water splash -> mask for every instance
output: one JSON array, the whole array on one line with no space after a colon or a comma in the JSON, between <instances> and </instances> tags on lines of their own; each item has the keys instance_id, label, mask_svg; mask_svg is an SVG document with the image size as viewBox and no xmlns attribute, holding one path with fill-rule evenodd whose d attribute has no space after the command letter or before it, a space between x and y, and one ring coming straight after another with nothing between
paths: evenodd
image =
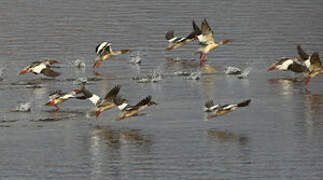
<instances>
[{"instance_id":1,"label":"water splash","mask_svg":"<svg viewBox=\"0 0 323 180\"><path fill-rule=\"evenodd\" d=\"M133 80L137 80L137 83L147 83L151 82L155 83L161 81L162 79L162 74L160 69L157 69L153 71L149 74L142 76L138 75L132 78Z\"/></svg>"},{"instance_id":2,"label":"water splash","mask_svg":"<svg viewBox=\"0 0 323 180\"><path fill-rule=\"evenodd\" d=\"M245 69L244 70L241 74L237 76L240 80L241 79L247 78L250 73L252 69L252 67L248 67Z\"/></svg>"},{"instance_id":3,"label":"water splash","mask_svg":"<svg viewBox=\"0 0 323 180\"><path fill-rule=\"evenodd\" d=\"M131 64L141 64L141 61L142 59L140 55L140 52L137 52L137 54L130 57L132 58L129 60L130 65Z\"/></svg>"},{"instance_id":4,"label":"water splash","mask_svg":"<svg viewBox=\"0 0 323 180\"><path fill-rule=\"evenodd\" d=\"M22 103L16 107L16 112L30 112L31 110L31 103L27 102L28 103Z\"/></svg>"},{"instance_id":5,"label":"water splash","mask_svg":"<svg viewBox=\"0 0 323 180\"><path fill-rule=\"evenodd\" d=\"M190 76L191 74L191 72L185 71L178 71L174 72L175 75L180 76Z\"/></svg>"},{"instance_id":6,"label":"water splash","mask_svg":"<svg viewBox=\"0 0 323 180\"><path fill-rule=\"evenodd\" d=\"M197 72L193 72L188 76L183 78L186 80L200 80L201 76L202 73L199 71Z\"/></svg>"},{"instance_id":7,"label":"water splash","mask_svg":"<svg viewBox=\"0 0 323 180\"><path fill-rule=\"evenodd\" d=\"M81 85L89 83L88 82L87 78L83 77L79 77L79 78L74 81L73 80L73 85Z\"/></svg>"},{"instance_id":8,"label":"water splash","mask_svg":"<svg viewBox=\"0 0 323 180\"><path fill-rule=\"evenodd\" d=\"M84 69L86 66L86 65L82 60L78 59L76 59L73 63L76 67L80 69Z\"/></svg>"},{"instance_id":9,"label":"water splash","mask_svg":"<svg viewBox=\"0 0 323 180\"><path fill-rule=\"evenodd\" d=\"M242 73L241 69L238 68L233 66L227 66L225 69L225 74L230 75L237 75Z\"/></svg>"},{"instance_id":10,"label":"water splash","mask_svg":"<svg viewBox=\"0 0 323 180\"><path fill-rule=\"evenodd\" d=\"M1 67L0 70L0 81L4 80L3 79L2 74L3 76L3 73L6 68L7 67Z\"/></svg>"}]
</instances>

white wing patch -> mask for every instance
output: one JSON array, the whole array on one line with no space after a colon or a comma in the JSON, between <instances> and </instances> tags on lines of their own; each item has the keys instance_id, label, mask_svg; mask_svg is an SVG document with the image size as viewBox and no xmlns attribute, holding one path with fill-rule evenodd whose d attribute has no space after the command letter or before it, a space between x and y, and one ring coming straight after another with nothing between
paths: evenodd
<instances>
[{"instance_id":1,"label":"white wing patch","mask_svg":"<svg viewBox=\"0 0 323 180\"><path fill-rule=\"evenodd\" d=\"M41 73L42 70L46 68L46 65L42 63L40 64L39 65L32 68L32 71L38 74Z\"/></svg>"},{"instance_id":2,"label":"white wing patch","mask_svg":"<svg viewBox=\"0 0 323 180\"><path fill-rule=\"evenodd\" d=\"M74 95L72 94L66 94L60 98L64 99L68 99L74 97Z\"/></svg>"},{"instance_id":3,"label":"white wing patch","mask_svg":"<svg viewBox=\"0 0 323 180\"><path fill-rule=\"evenodd\" d=\"M197 35L199 42L204 43L206 43L207 40L206 37L202 34L198 36Z\"/></svg>"},{"instance_id":4,"label":"white wing patch","mask_svg":"<svg viewBox=\"0 0 323 180\"><path fill-rule=\"evenodd\" d=\"M178 38L175 36L171 39L167 41L171 43L173 42Z\"/></svg>"},{"instance_id":5,"label":"white wing patch","mask_svg":"<svg viewBox=\"0 0 323 180\"><path fill-rule=\"evenodd\" d=\"M294 63L294 61L290 59L287 60L282 63L282 64L277 66L277 69L282 70L287 70L290 65Z\"/></svg>"},{"instance_id":6,"label":"white wing patch","mask_svg":"<svg viewBox=\"0 0 323 180\"><path fill-rule=\"evenodd\" d=\"M124 103L118 106L119 110L124 110L127 106L129 104L126 103Z\"/></svg>"},{"instance_id":7,"label":"white wing patch","mask_svg":"<svg viewBox=\"0 0 323 180\"><path fill-rule=\"evenodd\" d=\"M93 94L91 98L88 99L95 105L97 104L97 103L100 99L100 97L94 94Z\"/></svg>"},{"instance_id":8,"label":"white wing patch","mask_svg":"<svg viewBox=\"0 0 323 180\"><path fill-rule=\"evenodd\" d=\"M237 104L231 104L223 108L223 110L227 110L233 108L237 106Z\"/></svg>"},{"instance_id":9,"label":"white wing patch","mask_svg":"<svg viewBox=\"0 0 323 180\"><path fill-rule=\"evenodd\" d=\"M304 63L309 70L312 71L310 59L311 58L307 59Z\"/></svg>"}]
</instances>

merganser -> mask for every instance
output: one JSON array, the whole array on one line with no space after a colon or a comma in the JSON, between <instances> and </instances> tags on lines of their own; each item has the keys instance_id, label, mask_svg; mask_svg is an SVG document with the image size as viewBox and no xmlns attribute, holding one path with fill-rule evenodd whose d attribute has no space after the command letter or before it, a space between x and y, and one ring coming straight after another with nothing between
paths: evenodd
<instances>
[{"instance_id":1,"label":"merganser","mask_svg":"<svg viewBox=\"0 0 323 180\"><path fill-rule=\"evenodd\" d=\"M175 36L174 33L174 31L168 31L165 36L165 39L168 40L169 44L167 48L165 49L169 51L179 47L183 46L192 41L196 39L196 36L195 32L191 32L187 37L180 37L180 38Z\"/></svg>"},{"instance_id":2,"label":"merganser","mask_svg":"<svg viewBox=\"0 0 323 180\"><path fill-rule=\"evenodd\" d=\"M249 100L246 100L237 104L233 104L219 105L221 104L214 105L213 100L210 100L205 103L204 112L207 112L208 114L207 119L208 119L219 116L226 114L235 110L240 107L243 107L248 106L251 101L251 99L247 99Z\"/></svg>"},{"instance_id":3,"label":"merganser","mask_svg":"<svg viewBox=\"0 0 323 180\"><path fill-rule=\"evenodd\" d=\"M29 73L27 72L31 72L37 75L41 73L47 76L51 77L55 77L61 74L58 72L56 72L50 69L50 65L55 64L59 64L59 62L55 60L44 60L42 61L36 61L32 63L32 64L25 67L19 74L19 75Z\"/></svg>"},{"instance_id":4,"label":"merganser","mask_svg":"<svg viewBox=\"0 0 323 180\"><path fill-rule=\"evenodd\" d=\"M287 58L283 57L275 63L269 68L268 67L268 71L272 71L277 69L280 70L285 71L289 70L293 72L300 73L305 72L307 71L307 67L299 63L299 59L297 58L291 59L293 58Z\"/></svg>"},{"instance_id":5,"label":"merganser","mask_svg":"<svg viewBox=\"0 0 323 180\"><path fill-rule=\"evenodd\" d=\"M85 96L78 97L78 99L87 99L91 101L94 105L95 106L92 110L91 108L89 115L91 116L93 116L95 115L97 119L101 113L114 107L115 105L113 102L113 97L114 99L117 95L120 89L120 87L121 86L117 85L111 89L106 95L104 98L100 98L100 97L92 93L83 86L81 90L84 95Z\"/></svg>"},{"instance_id":6,"label":"merganser","mask_svg":"<svg viewBox=\"0 0 323 180\"><path fill-rule=\"evenodd\" d=\"M64 93L60 91L55 91L55 92L50 94L49 97L49 98L48 102L44 105L49 106L55 106L57 112L59 109L59 107L57 105L62 103L71 98L75 98L77 96L74 96L81 93L81 91L79 90L74 90L69 93Z\"/></svg>"},{"instance_id":7,"label":"merganser","mask_svg":"<svg viewBox=\"0 0 323 180\"><path fill-rule=\"evenodd\" d=\"M96 53L97 55L94 61L93 68L95 67L97 68L101 65L102 61L108 60L110 58L118 55L128 53L133 51L129 49L117 50L119 51L113 51L111 45L112 47L112 43L109 43L105 41L100 43L99 43L96 48Z\"/></svg>"},{"instance_id":8,"label":"merganser","mask_svg":"<svg viewBox=\"0 0 323 180\"><path fill-rule=\"evenodd\" d=\"M114 101L114 102L118 107L121 111L116 119L119 120L129 117L137 115L138 113L142 111L149 106L155 105L159 105L155 102L150 100L153 97L149 96L148 96L140 101L140 102L133 106L129 105L125 99L123 99L119 96L118 96L112 100Z\"/></svg>"},{"instance_id":9,"label":"merganser","mask_svg":"<svg viewBox=\"0 0 323 180\"><path fill-rule=\"evenodd\" d=\"M307 54L305 52L301 47L300 45L297 45L297 50L299 57L297 58L287 58L283 57L275 63L269 68L268 67L268 71L276 70L276 69L284 71L290 70L290 71L298 73L302 73L308 71L308 69L310 62L309 63L310 56Z\"/></svg>"},{"instance_id":10,"label":"merganser","mask_svg":"<svg viewBox=\"0 0 323 180\"><path fill-rule=\"evenodd\" d=\"M318 52L314 52L310 58L309 61L310 62L308 66L308 70L309 70L307 77L307 79L305 83L306 85L310 82L311 78L318 76L319 74L323 74L323 69L319 56Z\"/></svg>"},{"instance_id":11,"label":"merganser","mask_svg":"<svg viewBox=\"0 0 323 180\"><path fill-rule=\"evenodd\" d=\"M202 47L195 52L200 54L200 60L202 65L202 61L201 60L203 55L204 65L206 61L206 55L212 50L217 48L222 45L227 44L233 42L230 40L222 40L218 43L214 41L214 33L208 24L206 20L207 19L204 19L201 24L201 29L196 25L194 21L192 22L193 26L193 28L198 39L200 44Z\"/></svg>"}]
</instances>

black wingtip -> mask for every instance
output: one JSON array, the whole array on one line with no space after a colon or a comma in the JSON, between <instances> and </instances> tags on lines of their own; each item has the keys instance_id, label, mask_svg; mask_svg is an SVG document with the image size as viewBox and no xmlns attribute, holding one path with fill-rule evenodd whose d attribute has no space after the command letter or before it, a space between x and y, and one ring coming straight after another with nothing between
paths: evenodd
<instances>
[{"instance_id":1,"label":"black wingtip","mask_svg":"<svg viewBox=\"0 0 323 180\"><path fill-rule=\"evenodd\" d=\"M248 106L251 101L251 99L249 99L247 100L242 102L236 105L239 107L243 107Z\"/></svg>"},{"instance_id":2,"label":"black wingtip","mask_svg":"<svg viewBox=\"0 0 323 180\"><path fill-rule=\"evenodd\" d=\"M202 33L200 29L196 24L194 20L192 22L193 29L195 33L195 35L198 35Z\"/></svg>"},{"instance_id":3,"label":"black wingtip","mask_svg":"<svg viewBox=\"0 0 323 180\"><path fill-rule=\"evenodd\" d=\"M165 36L166 41L167 40L171 40L170 39L174 38L174 31L168 31Z\"/></svg>"},{"instance_id":4,"label":"black wingtip","mask_svg":"<svg viewBox=\"0 0 323 180\"><path fill-rule=\"evenodd\" d=\"M310 56L306 53L305 52L301 47L300 45L297 45L297 50L299 57L302 61L307 60L309 57Z\"/></svg>"},{"instance_id":5,"label":"black wingtip","mask_svg":"<svg viewBox=\"0 0 323 180\"><path fill-rule=\"evenodd\" d=\"M46 68L42 70L41 73L49 77L56 77L60 75L62 73L54 71L49 68Z\"/></svg>"},{"instance_id":6,"label":"black wingtip","mask_svg":"<svg viewBox=\"0 0 323 180\"><path fill-rule=\"evenodd\" d=\"M106 95L104 99L111 98L115 97L119 92L121 87L120 85L115 85Z\"/></svg>"},{"instance_id":7,"label":"black wingtip","mask_svg":"<svg viewBox=\"0 0 323 180\"><path fill-rule=\"evenodd\" d=\"M206 108L210 108L210 107L214 106L214 104L213 100L210 100L206 102L205 105Z\"/></svg>"}]
</instances>

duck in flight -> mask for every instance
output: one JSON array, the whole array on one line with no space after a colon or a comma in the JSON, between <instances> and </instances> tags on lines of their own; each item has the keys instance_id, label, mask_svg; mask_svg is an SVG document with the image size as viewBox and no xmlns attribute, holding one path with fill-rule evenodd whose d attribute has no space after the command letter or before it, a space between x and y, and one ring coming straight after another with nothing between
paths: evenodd
<instances>
[{"instance_id":1,"label":"duck in flight","mask_svg":"<svg viewBox=\"0 0 323 180\"><path fill-rule=\"evenodd\" d=\"M299 57L295 58L287 58L283 57L280 59L269 68L268 67L268 71L278 70L285 71L291 71L297 73L303 73L308 71L309 63L310 56L306 54L304 50L302 49L300 45L297 45L297 50Z\"/></svg>"},{"instance_id":2,"label":"duck in flight","mask_svg":"<svg viewBox=\"0 0 323 180\"><path fill-rule=\"evenodd\" d=\"M104 98L100 98L98 95L94 94L87 89L86 89L84 85L83 86L80 92L82 92L84 96L78 97L78 99L87 99L94 104L95 107L90 110L89 114L90 116L94 116L95 115L97 119L101 113L114 107L115 107L115 104L113 103L113 99L116 97L120 90L120 86L118 85L114 86L105 96Z\"/></svg>"},{"instance_id":3,"label":"duck in flight","mask_svg":"<svg viewBox=\"0 0 323 180\"><path fill-rule=\"evenodd\" d=\"M58 72L56 72L50 69L50 65L55 64L59 64L59 62L55 60L44 60L42 61L36 61L31 64L27 66L21 71L20 71L19 75L25 74L29 72L31 72L35 74L36 75L40 74L40 73L46 76L51 77L55 77L61 74Z\"/></svg>"},{"instance_id":4,"label":"duck in flight","mask_svg":"<svg viewBox=\"0 0 323 180\"><path fill-rule=\"evenodd\" d=\"M119 110L121 110L117 117L117 120L120 120L137 115L138 113L142 111L146 108L153 105L158 105L157 103L151 100L153 98L150 96L148 96L140 101L140 102L133 106L127 104L127 100L122 98L119 96L117 96L117 97L113 99L114 103L118 106Z\"/></svg>"},{"instance_id":5,"label":"duck in flight","mask_svg":"<svg viewBox=\"0 0 323 180\"><path fill-rule=\"evenodd\" d=\"M169 51L170 51L176 48L183 46L192 41L196 39L196 37L195 32L191 32L188 36L184 37L177 37L174 35L174 31L168 31L165 36L165 39L168 40L169 44L167 48L165 49Z\"/></svg>"},{"instance_id":6,"label":"duck in flight","mask_svg":"<svg viewBox=\"0 0 323 180\"><path fill-rule=\"evenodd\" d=\"M101 65L102 61L105 61L114 56L131 52L133 51L129 49L126 49L115 51L112 50L112 43L109 43L105 41L100 43L99 43L96 48L96 55L97 55L94 61L93 68L95 67L97 68Z\"/></svg>"},{"instance_id":7,"label":"duck in flight","mask_svg":"<svg viewBox=\"0 0 323 180\"><path fill-rule=\"evenodd\" d=\"M205 103L204 112L206 112L208 113L207 118L208 119L215 117L221 116L228 113L233 111L241 107L245 107L248 106L251 101L251 99L249 99L242 102L235 104L228 104L224 105L216 104L215 106L213 100L210 100Z\"/></svg>"},{"instance_id":8,"label":"duck in flight","mask_svg":"<svg viewBox=\"0 0 323 180\"><path fill-rule=\"evenodd\" d=\"M307 79L305 83L306 85L310 82L311 78L313 78L321 74L323 74L323 69L319 55L319 53L318 52L314 52L309 59L308 68L308 72Z\"/></svg>"},{"instance_id":9,"label":"duck in flight","mask_svg":"<svg viewBox=\"0 0 323 180\"><path fill-rule=\"evenodd\" d=\"M219 43L215 42L214 37L214 33L207 22L206 19L204 19L201 24L201 29L198 27L194 21L192 22L193 26L193 28L201 46L201 47L195 52L200 54L200 60L202 65L202 56L203 58L203 63L204 65L206 61L206 57L209 52L221 46L221 45L228 44L232 42L231 40L221 40Z\"/></svg>"},{"instance_id":10,"label":"duck in flight","mask_svg":"<svg viewBox=\"0 0 323 180\"><path fill-rule=\"evenodd\" d=\"M58 104L60 104L68 100L68 99L75 98L77 94L79 94L82 92L79 90L74 90L68 93L64 93L61 91L56 91L52 93L49 95L49 99L47 103L44 105L49 106L55 106L57 112L59 109Z\"/></svg>"}]
</instances>

